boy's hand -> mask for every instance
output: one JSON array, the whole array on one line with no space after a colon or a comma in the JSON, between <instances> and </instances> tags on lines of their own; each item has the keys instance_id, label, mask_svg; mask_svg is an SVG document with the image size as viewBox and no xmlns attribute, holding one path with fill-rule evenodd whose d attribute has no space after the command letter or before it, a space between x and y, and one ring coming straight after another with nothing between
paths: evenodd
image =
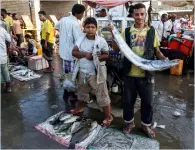
<instances>
[{"instance_id":1,"label":"boy's hand","mask_svg":"<svg viewBox=\"0 0 195 150\"><path fill-rule=\"evenodd\" d=\"M85 58L89 60L93 60L93 58L92 53L86 52L85 54Z\"/></svg>"},{"instance_id":2,"label":"boy's hand","mask_svg":"<svg viewBox=\"0 0 195 150\"><path fill-rule=\"evenodd\" d=\"M99 52L96 53L98 58L99 60L101 56L101 52L97 51Z\"/></svg>"}]
</instances>

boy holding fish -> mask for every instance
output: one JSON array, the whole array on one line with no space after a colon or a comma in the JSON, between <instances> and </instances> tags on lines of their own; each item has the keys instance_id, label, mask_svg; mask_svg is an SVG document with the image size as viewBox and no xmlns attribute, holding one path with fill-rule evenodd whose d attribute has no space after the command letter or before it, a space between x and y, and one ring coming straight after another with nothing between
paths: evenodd
<instances>
[{"instance_id":1,"label":"boy holding fish","mask_svg":"<svg viewBox=\"0 0 195 150\"><path fill-rule=\"evenodd\" d=\"M132 130L135 126L134 121L134 106L137 96L137 92L141 99L141 125L142 123L141 129L151 138L155 138L155 132L151 129L151 125L153 116L153 111L152 107L153 97L154 81L153 74L140 68L134 64L129 61L125 56L123 63L124 79L124 104L123 113L124 125L123 132L126 134L130 134ZM135 24L130 27L125 29L124 38L127 44L135 54L146 59L150 60L154 60L155 56L162 61L168 59L160 52L159 48L160 44L158 38L158 34L152 26L150 27L145 24L146 14L146 8L144 4L139 3L135 5L134 4L133 17L135 20ZM113 48L115 51L119 51L119 47L113 39ZM108 26L112 32L113 28L113 25Z\"/></svg>"},{"instance_id":2,"label":"boy holding fish","mask_svg":"<svg viewBox=\"0 0 195 150\"><path fill-rule=\"evenodd\" d=\"M111 115L110 96L109 98L108 91L106 81L106 76L107 72L106 71L105 62L109 57L109 55L108 50L109 50L107 42L103 38L96 35L97 27L97 21L92 17L88 17L84 22L84 30L86 34L77 41L75 47L73 48L72 55L77 58L75 69L78 68L78 70L74 71L74 74L77 74L78 86L78 101L76 109L70 111L74 114L80 113L84 111L83 107L89 100L90 99L89 94L91 92L95 93L97 100L98 104L102 107L104 111L105 117L104 121L102 123L103 126L109 126L111 123L113 119Z\"/></svg>"}]
</instances>

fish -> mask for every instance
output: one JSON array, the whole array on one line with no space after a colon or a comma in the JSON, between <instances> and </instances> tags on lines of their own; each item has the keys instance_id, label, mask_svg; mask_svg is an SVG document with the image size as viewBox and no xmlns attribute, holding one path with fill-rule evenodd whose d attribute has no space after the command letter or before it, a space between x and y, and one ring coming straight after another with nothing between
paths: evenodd
<instances>
[{"instance_id":1,"label":"fish","mask_svg":"<svg viewBox=\"0 0 195 150\"><path fill-rule=\"evenodd\" d=\"M162 60L148 60L141 57L135 54L132 50L127 44L124 40L115 26L114 26L112 30L113 36L114 34L115 41L117 44L123 55L130 61L135 65L140 68L147 71L160 71L168 69L179 64L179 62L178 61ZM112 17L109 17L109 21L112 25L113 24L111 18Z\"/></svg>"},{"instance_id":2,"label":"fish","mask_svg":"<svg viewBox=\"0 0 195 150\"><path fill-rule=\"evenodd\" d=\"M74 134L72 134L71 142L70 140L71 145L76 145L74 144L79 143L88 137L90 132L90 128L86 127L84 128L83 128Z\"/></svg>"},{"instance_id":3,"label":"fish","mask_svg":"<svg viewBox=\"0 0 195 150\"><path fill-rule=\"evenodd\" d=\"M68 123L63 123L63 124L59 126L58 130L55 132L61 132L66 130L74 123L72 122Z\"/></svg>"},{"instance_id":4,"label":"fish","mask_svg":"<svg viewBox=\"0 0 195 150\"><path fill-rule=\"evenodd\" d=\"M48 120L49 122L49 124L54 125L56 125L62 121L59 120L59 116L61 115L58 115L54 117L53 118Z\"/></svg>"},{"instance_id":5,"label":"fish","mask_svg":"<svg viewBox=\"0 0 195 150\"><path fill-rule=\"evenodd\" d=\"M75 122L72 127L71 132L73 134L74 134L83 128L86 127L90 128L92 123L92 120L87 118L80 118L76 120L81 120L79 122Z\"/></svg>"},{"instance_id":6,"label":"fish","mask_svg":"<svg viewBox=\"0 0 195 150\"><path fill-rule=\"evenodd\" d=\"M81 123L80 121L76 121L76 123L75 121L71 127L71 132L70 130L71 134L73 134L79 130Z\"/></svg>"},{"instance_id":7,"label":"fish","mask_svg":"<svg viewBox=\"0 0 195 150\"><path fill-rule=\"evenodd\" d=\"M96 138L101 128L100 124L99 126L98 123L95 121L94 120L91 124L90 132L88 137L76 145L83 148L87 148Z\"/></svg>"},{"instance_id":8,"label":"fish","mask_svg":"<svg viewBox=\"0 0 195 150\"><path fill-rule=\"evenodd\" d=\"M60 113L59 119L60 121L64 121L72 117L74 115L66 113L62 113L61 115Z\"/></svg>"},{"instance_id":9,"label":"fish","mask_svg":"<svg viewBox=\"0 0 195 150\"><path fill-rule=\"evenodd\" d=\"M80 117L78 116L72 116L72 117L64 121L64 123L69 123L74 122Z\"/></svg>"}]
</instances>

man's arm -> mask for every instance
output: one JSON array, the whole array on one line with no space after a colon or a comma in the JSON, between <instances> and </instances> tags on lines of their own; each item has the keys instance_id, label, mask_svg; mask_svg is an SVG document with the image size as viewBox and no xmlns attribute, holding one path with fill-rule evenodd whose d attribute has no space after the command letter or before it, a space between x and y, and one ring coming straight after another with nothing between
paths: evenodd
<instances>
[{"instance_id":1,"label":"man's arm","mask_svg":"<svg viewBox=\"0 0 195 150\"><path fill-rule=\"evenodd\" d=\"M162 60L166 60L168 58L164 56L161 52L158 46L157 48L156 46L155 51L155 57L156 55L158 59Z\"/></svg>"},{"instance_id":2,"label":"man's arm","mask_svg":"<svg viewBox=\"0 0 195 150\"><path fill-rule=\"evenodd\" d=\"M101 51L99 55L98 53L98 57L100 62L105 61L109 59L109 53L106 51L102 51L102 53Z\"/></svg>"},{"instance_id":3,"label":"man's arm","mask_svg":"<svg viewBox=\"0 0 195 150\"><path fill-rule=\"evenodd\" d=\"M11 35L5 30L4 29L5 33L5 38L7 42L11 42Z\"/></svg>"},{"instance_id":4,"label":"man's arm","mask_svg":"<svg viewBox=\"0 0 195 150\"><path fill-rule=\"evenodd\" d=\"M83 58L87 58L89 60L93 60L92 54L88 52L82 52L78 50L80 49L76 46L75 45L72 51L72 55L77 58L79 59Z\"/></svg>"},{"instance_id":5,"label":"man's arm","mask_svg":"<svg viewBox=\"0 0 195 150\"><path fill-rule=\"evenodd\" d=\"M77 24L73 25L73 31L72 29L73 33L72 33L73 35L74 45L78 39L79 39L82 34L81 30L80 25Z\"/></svg>"}]
</instances>

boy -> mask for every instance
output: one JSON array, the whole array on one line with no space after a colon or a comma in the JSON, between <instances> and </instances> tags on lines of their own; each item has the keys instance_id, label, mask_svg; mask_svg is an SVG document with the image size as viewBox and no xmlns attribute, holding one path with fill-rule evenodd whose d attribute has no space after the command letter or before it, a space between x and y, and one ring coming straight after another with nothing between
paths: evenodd
<instances>
[{"instance_id":1,"label":"boy","mask_svg":"<svg viewBox=\"0 0 195 150\"><path fill-rule=\"evenodd\" d=\"M79 68L78 75L78 101L76 109L70 111L74 114L80 113L83 112L83 107L89 100L89 93L93 90L96 95L97 101L100 106L103 107L105 118L102 124L104 126L109 126L111 123L113 119L111 115L110 99L108 93L106 82L106 77L104 76L103 82L98 82L100 71L96 64L96 60L99 59L98 61L102 64L98 66L102 68L103 68L102 65L106 63L104 61L109 58L108 51L108 46L106 42L103 38L96 35L97 27L97 21L92 17L88 17L84 22L84 29L86 34L77 41L76 44L73 49L72 54L72 55L78 59ZM97 69L97 74L96 72Z\"/></svg>"}]
</instances>

